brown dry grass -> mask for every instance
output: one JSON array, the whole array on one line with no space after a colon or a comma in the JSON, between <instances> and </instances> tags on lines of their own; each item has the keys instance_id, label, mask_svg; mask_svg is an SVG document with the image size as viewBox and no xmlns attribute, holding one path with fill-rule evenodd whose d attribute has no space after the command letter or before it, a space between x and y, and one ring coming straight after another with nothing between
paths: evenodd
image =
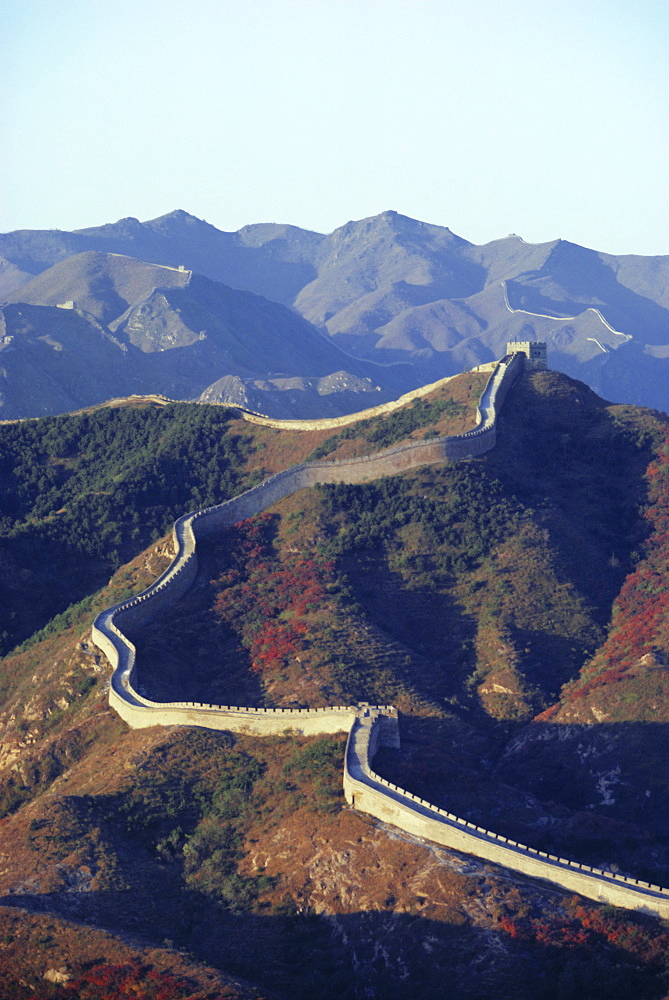
<instances>
[{"instance_id":1,"label":"brown dry grass","mask_svg":"<svg viewBox=\"0 0 669 1000\"><path fill-rule=\"evenodd\" d=\"M185 978L193 983L193 992L202 991L213 1000L247 1000L268 996L250 985L223 975L217 971L191 960L185 955L172 949L151 947L126 935L121 936L52 915L29 913L11 906L0 906L0 980L4 983L5 997L12 987L12 996L32 997L38 990L40 996L60 996L63 986L52 986L44 977L46 973L58 972L73 978L94 965L103 964L115 965L140 964L154 970Z\"/></svg>"},{"instance_id":2,"label":"brown dry grass","mask_svg":"<svg viewBox=\"0 0 669 1000\"><path fill-rule=\"evenodd\" d=\"M324 442L339 433L339 428L303 431L286 429L278 429L250 423L241 419L231 422L230 431L253 443L252 455L247 466L249 470L262 469L266 475L275 473L302 461ZM450 398L466 407L466 411L453 417L445 416L429 428L423 428L409 435L406 440L423 438L428 429L434 430L441 435L455 435L475 427L477 420L476 406L489 375L469 372L455 378L422 398L426 402L431 403ZM379 447L361 438L344 439L328 458L347 458L373 453ZM383 421L384 417L380 416L372 419Z\"/></svg>"}]
</instances>

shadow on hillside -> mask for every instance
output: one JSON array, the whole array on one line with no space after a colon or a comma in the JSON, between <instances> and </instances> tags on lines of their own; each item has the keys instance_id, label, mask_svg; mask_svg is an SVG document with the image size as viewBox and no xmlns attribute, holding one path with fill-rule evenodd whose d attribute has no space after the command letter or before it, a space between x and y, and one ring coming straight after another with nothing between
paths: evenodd
<instances>
[{"instance_id":1,"label":"shadow on hillside","mask_svg":"<svg viewBox=\"0 0 669 1000\"><path fill-rule=\"evenodd\" d=\"M13 648L47 625L55 615L62 613L71 605L80 601L106 584L114 570L112 560L103 560L98 552L83 555L76 541L41 537L37 540L23 536L3 537L0 541L0 656L6 655Z\"/></svg>"},{"instance_id":2,"label":"shadow on hillside","mask_svg":"<svg viewBox=\"0 0 669 1000\"><path fill-rule=\"evenodd\" d=\"M209 583L220 575L225 565L226 541L217 541L198 547L198 572L193 585L173 606L162 612L144 626L126 630L136 647L139 681L144 693L158 701L198 701L211 704L262 707L265 702L259 677L250 670L250 656L231 627L212 612L215 594Z\"/></svg>"},{"instance_id":3,"label":"shadow on hillside","mask_svg":"<svg viewBox=\"0 0 669 1000\"><path fill-rule=\"evenodd\" d=\"M616 870L656 884L669 885L669 805L666 794L669 777L669 723L628 722L589 725L534 723L524 727L506 742L480 739L455 720L401 717L402 749L381 749L374 758L373 769L382 776L448 811L531 847L595 866Z\"/></svg>"},{"instance_id":4,"label":"shadow on hillside","mask_svg":"<svg viewBox=\"0 0 669 1000\"><path fill-rule=\"evenodd\" d=\"M166 614L138 629L128 630L128 635L136 647L140 690L147 696L158 701L195 701L216 705L233 705L245 707L260 707L266 704L258 676L250 670L250 657L230 628L223 623L214 621L206 611L196 606L198 592L190 593Z\"/></svg>"},{"instance_id":5,"label":"shadow on hillside","mask_svg":"<svg viewBox=\"0 0 669 1000\"><path fill-rule=\"evenodd\" d=\"M559 553L564 572L597 610L597 620L604 626L609 619L611 605L632 565L631 554L648 534L649 524L638 516L647 498L646 468L652 457L649 442L658 423L650 413L616 412L585 385L551 370L524 376L510 390L500 418L497 446L483 458L487 468L521 501L543 512L552 547Z\"/></svg>"},{"instance_id":6,"label":"shadow on hillside","mask_svg":"<svg viewBox=\"0 0 669 1000\"><path fill-rule=\"evenodd\" d=\"M669 740L669 723L639 722L568 724L533 722L512 740L495 768L495 776L545 800L554 799L573 810L593 809L620 820L632 820L659 833L666 833L668 806L666 790L669 779L669 758L666 751ZM603 708L615 709L615 684L602 698Z\"/></svg>"},{"instance_id":7,"label":"shadow on hillside","mask_svg":"<svg viewBox=\"0 0 669 1000\"><path fill-rule=\"evenodd\" d=\"M516 668L524 678L529 690L538 688L541 693L544 705L554 703L559 699L561 688L578 675L583 664L594 651L592 646L586 647L576 638L560 634L558 623L542 629L519 628L514 625L509 625L509 634L517 651L525 651L519 656Z\"/></svg>"},{"instance_id":8,"label":"shadow on hillside","mask_svg":"<svg viewBox=\"0 0 669 1000\"><path fill-rule=\"evenodd\" d=\"M399 673L398 679L410 684L421 697L442 703L460 693L463 684L475 667L473 646L477 625L449 593L435 589L433 582L434 567L426 556L422 568L426 578L424 585L408 587L402 575L390 567L384 554L379 551L365 552L344 557L341 567L363 613L375 627L393 643L399 643L416 660ZM371 700L371 692L364 697Z\"/></svg>"},{"instance_id":9,"label":"shadow on hillside","mask_svg":"<svg viewBox=\"0 0 669 1000\"><path fill-rule=\"evenodd\" d=\"M474 927L462 916L456 923L436 920L420 912L431 905L424 897L417 896L411 912L371 911L324 916L315 914L258 916L245 913L233 914L202 896L186 893L169 908L129 891L42 895L20 894L0 898L0 905L51 914L137 937L144 943L187 950L194 958L288 998L331 1000L434 1000L435 996L458 1000L630 1000L657 1000L665 994L655 968L644 965L641 957L658 931L656 921L635 917L636 950L615 946L600 935L583 932L573 907L568 918L536 915L536 922L506 910L504 902L487 898L484 926ZM616 928L615 916L602 915L603 927ZM485 875L476 880L485 889Z\"/></svg>"}]
</instances>

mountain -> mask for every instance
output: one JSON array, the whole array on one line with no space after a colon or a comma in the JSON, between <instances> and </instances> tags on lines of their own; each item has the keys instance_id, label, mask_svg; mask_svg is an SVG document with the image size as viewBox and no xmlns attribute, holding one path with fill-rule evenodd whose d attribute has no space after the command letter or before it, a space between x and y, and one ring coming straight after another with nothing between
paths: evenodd
<instances>
[{"instance_id":1,"label":"mountain","mask_svg":"<svg viewBox=\"0 0 669 1000\"><path fill-rule=\"evenodd\" d=\"M134 218L125 218L116 223L66 233L58 231L18 231L0 237L0 295L5 294L64 258L87 251L123 255L167 266L183 267L235 287L245 289L289 305L301 287L315 275L312 259L324 237L289 226L271 225L248 226L236 233L225 233L185 212L179 210L143 224Z\"/></svg>"},{"instance_id":2,"label":"mountain","mask_svg":"<svg viewBox=\"0 0 669 1000\"><path fill-rule=\"evenodd\" d=\"M122 255L88 251L65 259L44 271L23 286L18 293L8 295L7 302L12 303L20 302L40 306L55 306L70 302L76 303L78 309L91 315L101 324L110 324L136 303L144 300L157 288L184 288L188 282L189 273L175 268L157 266Z\"/></svg>"},{"instance_id":3,"label":"mountain","mask_svg":"<svg viewBox=\"0 0 669 1000\"><path fill-rule=\"evenodd\" d=\"M172 267L182 266L229 286L259 294L291 308L359 360L403 365L392 374L399 392L499 357L509 339L545 339L554 368L585 381L606 398L669 410L668 380L669 256L610 255L560 239L535 246L513 235L478 247L445 228L411 219L392 211L346 224L327 236L280 224L259 224L228 234L180 210L148 222L132 219L72 233L25 231L0 236L0 295L16 294L29 278L68 256L86 251L116 253ZM302 370L293 374L310 379L317 372ZM352 372L350 363L339 365L340 370ZM371 381L385 383L378 371Z\"/></svg>"},{"instance_id":4,"label":"mountain","mask_svg":"<svg viewBox=\"0 0 669 1000\"><path fill-rule=\"evenodd\" d=\"M447 986L454 1000L499 996L558 1000L596 996L658 1000L667 994L667 929L655 918L592 903L470 856L436 847L342 805L342 736L265 738L177 726L129 730L107 706L107 662L89 639L94 614L146 586L169 562L173 544L166 532L173 511L211 504L310 456L352 457L425 436L458 433L471 426L485 374L466 373L400 409L332 429L284 429L247 422L220 408L132 401L79 414L0 426L1 614L7 652L0 666L0 874L1 970L18 997L60 995L46 972L63 974L87 1000L108 996L117 953L129 995L193 996L160 976L174 974L242 979L208 995L303 997L434 997ZM424 467L369 483L304 489L203 545L196 584L168 611L133 633L142 683L153 696L264 707L318 706L363 701L400 706L402 747L378 751L373 766L387 779L481 826L543 851L667 885L665 720L668 716L666 607L667 416L634 406L610 404L564 374L546 370L522 376L503 404L496 448L477 459Z\"/></svg>"},{"instance_id":5,"label":"mountain","mask_svg":"<svg viewBox=\"0 0 669 1000\"><path fill-rule=\"evenodd\" d=\"M233 402L278 415L339 414L364 407L359 398L369 396L370 406L400 393L407 383L406 377L347 356L334 344L288 308L253 293L237 290L186 270L143 262L127 256L90 250L61 260L12 293L0 311L0 411L5 419L62 412L124 395L160 393L172 398L196 398L203 393L208 401Z\"/></svg>"}]
</instances>

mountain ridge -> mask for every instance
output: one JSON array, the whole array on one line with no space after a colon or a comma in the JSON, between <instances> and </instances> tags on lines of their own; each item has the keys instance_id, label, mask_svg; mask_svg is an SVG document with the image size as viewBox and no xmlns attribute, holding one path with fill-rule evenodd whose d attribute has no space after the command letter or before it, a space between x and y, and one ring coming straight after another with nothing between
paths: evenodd
<instances>
[{"instance_id":1,"label":"mountain ridge","mask_svg":"<svg viewBox=\"0 0 669 1000\"><path fill-rule=\"evenodd\" d=\"M285 224L261 223L227 233L179 209L144 223L132 218L68 233L23 231L0 237L0 295L20 296L20 287L42 270L77 251L95 250L126 254L158 264L184 267L227 285L265 296L300 314L336 344L360 360L408 365L418 385L497 358L505 339L547 340L553 366L587 382L606 398L669 410L666 370L669 356L669 256L611 255L560 239L536 245L513 235L478 246L444 228L389 211L343 225L326 235ZM633 339L627 342L592 337L586 312L596 308L608 326ZM511 306L527 312L514 318L500 301L491 313L485 307L485 290L504 280ZM449 336L440 338L430 333L436 308L443 313ZM416 331L411 337L388 335L397 328ZM475 336L469 330L473 321L479 329Z\"/></svg>"},{"instance_id":2,"label":"mountain ridge","mask_svg":"<svg viewBox=\"0 0 669 1000\"><path fill-rule=\"evenodd\" d=\"M638 544L647 468L666 418L600 400L584 386L552 371L525 377L509 394L496 449L477 459L385 480L286 498L262 520L244 521L207 546L200 583L170 616L167 645L156 642L156 631L138 637L151 684L188 683L196 701L215 684L251 686L263 707L338 694L403 704L404 750L385 749L375 765L382 777L508 838L561 857L577 856L598 869L606 861L656 884L669 869L657 791L666 777L666 733L641 721L618 727L546 725L531 719L565 677L574 676L603 631ZM269 747L253 737L127 730L104 707L104 668L84 631L94 609L90 603L4 660L0 798L9 811L0 826L0 849L13 859L0 878L4 901L61 916L76 912L82 928L93 921L114 931L130 925L152 942L168 940L217 966L290 996L354 997L363 985L386 997L434 996L447 975L457 1000L492 994L562 1000L602 990L619 1000L632 995L657 1000L667 991L656 956L667 944L659 924L578 901L473 859L398 836L342 807L337 792L344 747L333 738L277 738ZM279 470L318 446L335 458L373 447L380 434L406 433L411 407L356 430L290 432L232 421L228 433L248 471ZM35 471L67 487L74 417L9 426L11 434L36 435ZM161 539L116 571L111 589L95 596L95 609L122 599L125 588L140 589L170 559L169 540ZM611 804L599 785L623 796L629 775L643 793L643 761L629 757L635 745L652 751L654 820L645 830L643 794ZM568 734L574 746L567 783L554 769ZM47 526L62 506L76 507L57 492L39 514ZM208 408L180 406L194 438ZM259 599L278 632L258 632L253 607ZM522 754L534 726L537 730L536 768ZM471 374L444 386L466 390L470 399L477 383ZM99 429L126 421L104 411ZM439 425L429 421L409 433L423 437ZM607 777L616 758L622 770L617 785ZM113 545L114 517L101 513ZM154 496L164 477L151 469ZM48 445L51 464L39 460ZM52 529L62 539L64 521Z\"/></svg>"}]
</instances>

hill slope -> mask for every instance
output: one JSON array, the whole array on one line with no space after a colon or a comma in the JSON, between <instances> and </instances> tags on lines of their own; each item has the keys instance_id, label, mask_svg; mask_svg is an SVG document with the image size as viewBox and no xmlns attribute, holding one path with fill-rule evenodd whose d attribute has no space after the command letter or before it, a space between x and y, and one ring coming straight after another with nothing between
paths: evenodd
<instances>
[{"instance_id":1,"label":"hill slope","mask_svg":"<svg viewBox=\"0 0 669 1000\"><path fill-rule=\"evenodd\" d=\"M253 293L236 290L191 272L142 262L126 256L88 251L60 261L17 290L0 312L1 414L7 419L56 413L134 393L160 393L175 398L195 398L204 392L208 401L249 404L249 396L260 409L278 416L300 414L300 400L305 415L338 415L347 410L365 408L358 401L362 394L377 395L373 402L388 400L412 383L404 376L350 358L295 313Z\"/></svg>"},{"instance_id":2,"label":"hill slope","mask_svg":"<svg viewBox=\"0 0 669 1000\"><path fill-rule=\"evenodd\" d=\"M346 224L327 236L284 225L261 224L226 233L180 210L141 224L136 218L72 233L19 232L0 237L0 257L5 264L0 276L0 294L14 293L31 276L71 254L89 250L126 255L175 267L182 265L215 280L262 295L293 308L352 355L366 360L410 362L425 383L500 356L507 339L546 339L553 367L585 381L607 398L669 410L667 391L669 257L614 256L561 240L532 245L513 235L479 247L443 228L389 212Z\"/></svg>"},{"instance_id":3,"label":"hill slope","mask_svg":"<svg viewBox=\"0 0 669 1000\"><path fill-rule=\"evenodd\" d=\"M615 813L599 777L600 800L580 800L580 781L562 780L555 773L557 740L570 740L573 721L534 719L604 646L614 604L648 531L642 507L653 500L645 475L666 435L667 420L647 411L608 405L584 386L551 371L525 378L508 394L497 449L482 458L356 486L334 486L289 497L264 516L231 529L204 554L198 583L167 616L135 636L144 682L160 695L177 691L251 704L321 704L332 698L395 701L402 707L403 749L377 755L376 767L406 788L525 843L666 882L669 859L659 815L648 824L642 801L628 795ZM448 975L453 997L662 997L667 991L662 955L668 943L659 923L582 903L482 862L425 846L341 807L339 738L263 740L187 729L128 731L104 706L104 665L84 631L95 609L115 601L121 589L140 587L168 558L168 544L160 539L116 572L109 587L3 661L1 850L13 858L0 875L3 902L121 931L130 927L153 944L168 940L211 964L288 997L433 996ZM302 433L230 422L238 462L269 471L297 462L318 448L332 457L366 450L385 433L408 433L384 417L368 425ZM666 780L666 761L652 757L653 775L625 750L630 724L652 732L647 720L623 711L618 730L581 720L573 751L605 737L620 789L652 779L653 798ZM466 414L451 407L408 434L460 429ZM56 433L52 421L36 422L45 432L35 458ZM468 375L461 388L463 403L476 395L476 380ZM233 452L228 448L210 467L222 476ZM136 473L117 468L112 477L127 488ZM75 418L60 418L60 429L72 435Z\"/></svg>"}]
</instances>

